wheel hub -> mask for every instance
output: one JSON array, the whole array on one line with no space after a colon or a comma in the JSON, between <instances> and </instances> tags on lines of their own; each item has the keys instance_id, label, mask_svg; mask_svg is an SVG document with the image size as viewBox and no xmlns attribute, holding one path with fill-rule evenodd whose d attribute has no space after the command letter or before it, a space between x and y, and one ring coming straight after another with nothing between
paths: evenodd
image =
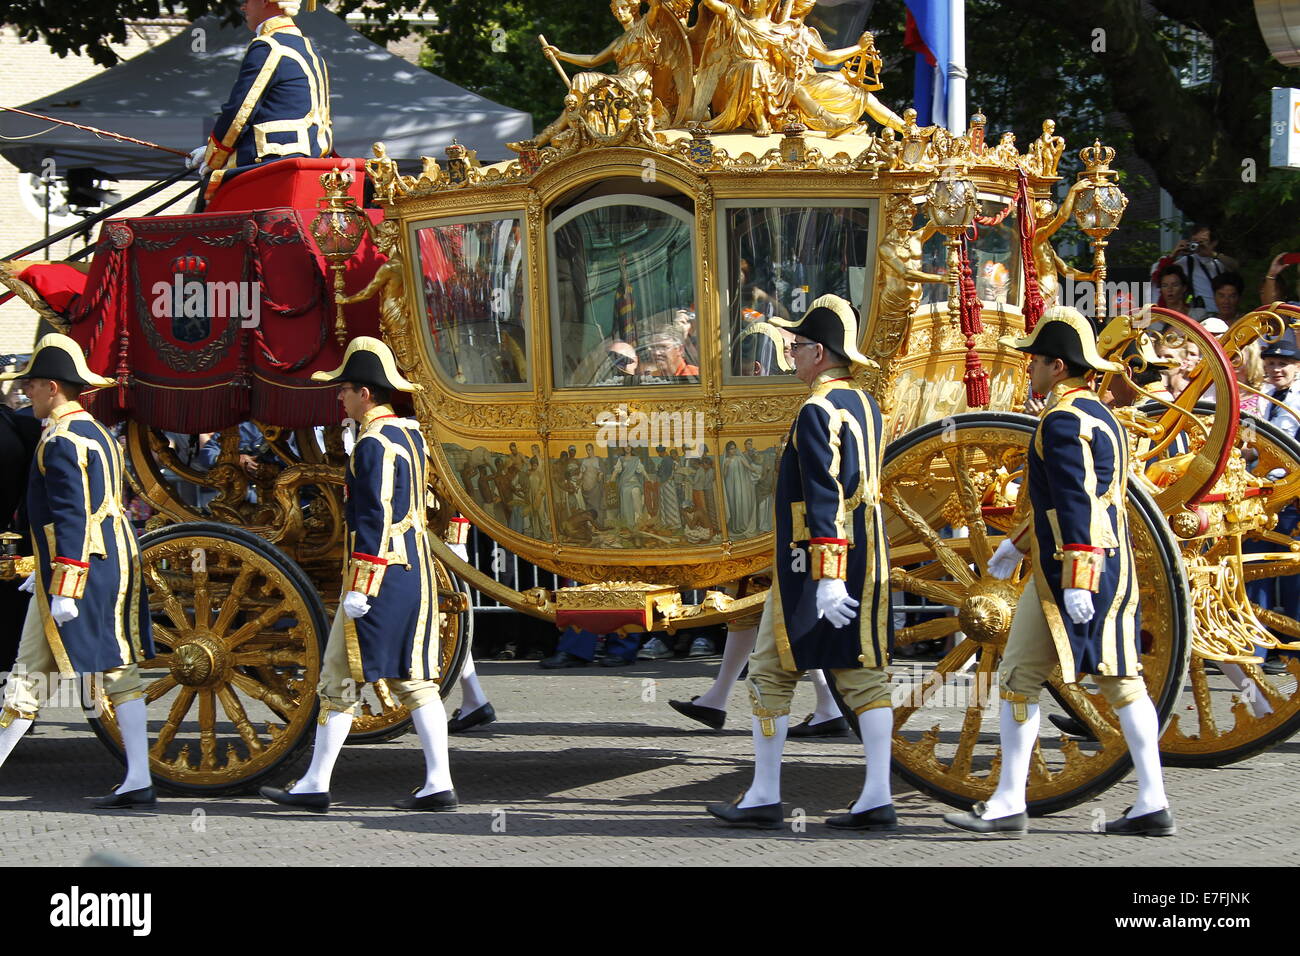
<instances>
[{"instance_id":1,"label":"wheel hub","mask_svg":"<svg viewBox=\"0 0 1300 956\"><path fill-rule=\"evenodd\" d=\"M968 638L987 644L1004 644L1010 629L1014 610L1019 594L1014 586L1004 581L989 581L976 584L957 614L963 631Z\"/></svg>"},{"instance_id":2,"label":"wheel hub","mask_svg":"<svg viewBox=\"0 0 1300 956\"><path fill-rule=\"evenodd\" d=\"M175 649L171 671L176 680L182 685L194 687L206 686L215 683L224 669L223 665L224 653L210 638L196 637Z\"/></svg>"}]
</instances>

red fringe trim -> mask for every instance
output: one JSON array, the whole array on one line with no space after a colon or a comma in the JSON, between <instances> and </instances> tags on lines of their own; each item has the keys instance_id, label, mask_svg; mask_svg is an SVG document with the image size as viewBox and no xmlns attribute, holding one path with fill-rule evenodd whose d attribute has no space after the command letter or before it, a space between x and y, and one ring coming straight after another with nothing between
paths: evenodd
<instances>
[{"instance_id":1,"label":"red fringe trim","mask_svg":"<svg viewBox=\"0 0 1300 956\"><path fill-rule=\"evenodd\" d=\"M966 390L967 407L972 409L987 407L991 397L988 375L975 348L974 336L983 331L980 303L970 264L967 238L963 236L959 255L960 283L959 316L960 330L966 338L965 372L963 379Z\"/></svg>"}]
</instances>

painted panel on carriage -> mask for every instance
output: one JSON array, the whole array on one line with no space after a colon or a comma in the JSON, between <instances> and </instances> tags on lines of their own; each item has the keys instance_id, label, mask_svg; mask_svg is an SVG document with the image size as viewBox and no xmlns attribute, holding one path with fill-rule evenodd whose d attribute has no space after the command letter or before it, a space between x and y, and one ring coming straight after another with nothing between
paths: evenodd
<instances>
[{"instance_id":1,"label":"painted panel on carriage","mask_svg":"<svg viewBox=\"0 0 1300 956\"><path fill-rule=\"evenodd\" d=\"M419 297L426 341L436 369L446 381L457 386L518 386L531 380L528 358L525 247L519 215L496 218L446 221L416 229L420 284Z\"/></svg>"},{"instance_id":2,"label":"painted panel on carriage","mask_svg":"<svg viewBox=\"0 0 1300 956\"><path fill-rule=\"evenodd\" d=\"M723 515L718 464L706 443L649 447L588 442L580 447L578 442L561 449L551 463L560 541L567 544L604 548L648 550L667 549L716 544L722 540Z\"/></svg>"},{"instance_id":3,"label":"painted panel on carriage","mask_svg":"<svg viewBox=\"0 0 1300 956\"><path fill-rule=\"evenodd\" d=\"M530 443L526 454L519 442L500 443L503 447L490 449L482 444L469 449L455 443L443 442L442 448L450 469L470 499L493 520L519 534L541 541L551 541L550 490L547 478L547 460L540 444Z\"/></svg>"},{"instance_id":4,"label":"painted panel on carriage","mask_svg":"<svg viewBox=\"0 0 1300 956\"><path fill-rule=\"evenodd\" d=\"M551 228L552 338L556 387L599 387L629 385L680 385L700 382L692 215L688 207L650 196L614 196L585 201L557 215Z\"/></svg>"},{"instance_id":5,"label":"painted panel on carriage","mask_svg":"<svg viewBox=\"0 0 1300 956\"><path fill-rule=\"evenodd\" d=\"M725 293L723 322L728 350L724 365L728 378L790 375L779 366L776 355L791 336L770 325L770 319L798 320L818 296L832 292L850 301L864 317L869 311L869 275L874 247L870 209L860 207L840 208L840 201L816 200L798 204L757 205L733 201L723 204L721 230L725 244L723 287Z\"/></svg>"}]
</instances>

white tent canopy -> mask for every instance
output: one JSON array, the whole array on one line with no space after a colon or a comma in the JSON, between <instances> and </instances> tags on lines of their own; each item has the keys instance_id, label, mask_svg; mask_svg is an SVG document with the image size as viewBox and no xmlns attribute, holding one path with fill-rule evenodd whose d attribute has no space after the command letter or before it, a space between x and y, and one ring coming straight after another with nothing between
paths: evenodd
<instances>
[{"instance_id":1,"label":"white tent canopy","mask_svg":"<svg viewBox=\"0 0 1300 956\"><path fill-rule=\"evenodd\" d=\"M370 157L373 142L384 141L392 158L413 161L424 155L440 158L454 137L488 162L508 157L504 142L532 136L531 116L495 103L410 64L363 37L330 11L319 10L295 18L329 67L335 150L343 157ZM229 95L251 35L243 25L221 25L218 17L202 17L176 37L99 75L19 108L188 151L205 142L218 111ZM0 112L0 154L23 171L40 174L43 159L53 158L59 175L74 167L91 166L116 179L157 179L181 169L182 157L6 112Z\"/></svg>"}]
</instances>

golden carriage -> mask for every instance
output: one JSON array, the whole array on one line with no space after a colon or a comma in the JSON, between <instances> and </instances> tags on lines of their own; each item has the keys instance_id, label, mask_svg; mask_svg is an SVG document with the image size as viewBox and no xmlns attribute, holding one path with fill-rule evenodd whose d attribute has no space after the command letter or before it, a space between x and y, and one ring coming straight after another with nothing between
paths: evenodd
<instances>
[{"instance_id":1,"label":"golden carriage","mask_svg":"<svg viewBox=\"0 0 1300 956\"><path fill-rule=\"evenodd\" d=\"M754 617L772 559L771 474L804 387L783 372L781 333L766 319L800 314L819 293L837 292L862 312L861 350L876 363L860 381L879 401L891 439L882 476L895 595L931 609L895 634L898 647L945 639L944 656L897 690L895 756L898 771L925 792L960 806L988 795L997 779L997 735L984 724L1020 583L991 580L986 563L1012 516L1033 418L1021 413L1027 386L1023 356L997 346L999 336L1022 332L1057 279L1041 270L1057 220L1049 220L1064 144L1048 123L1023 155L1009 138L986 145L982 116L962 136L896 116L876 100L878 63L868 37L851 49L828 51L803 20L812 4L742 13L720 0L704 0L691 24L689 5L615 3L625 34L603 54L585 58L544 47L547 57L587 65L614 60L618 73L574 76L563 116L506 162L484 167L460 145L404 176L378 143L365 168L386 218L372 227L347 193L347 171L322 176L327 199L313 230L322 251L341 267L368 231L388 260L351 299L380 297L379 329L408 377L424 386L414 405L433 452L434 527L444 532L459 513L504 548L577 584L517 593L437 544L444 584L446 674L455 675L464 644L458 580L530 616L610 630L667 630ZM1276 644L1245 599L1244 580L1292 572L1291 543L1268 529L1300 488L1300 447L1264 424L1239 431L1232 357L1252 340L1276 338L1300 313L1279 306L1245 316L1220 344L1178 314L1106 317L1104 245L1124 209L1106 149L1095 143L1066 202L1094 243L1100 347L1142 371L1154 322L1165 342L1198 342L1203 358L1194 386L1174 403L1143 404L1126 414L1143 473L1130 482L1128 507L1142 573L1144 676L1167 730L1165 751L1202 764L1242 758L1292 733L1300 722L1296 669L1276 679L1260 672L1255 646ZM151 533L144 548L166 648L157 707L171 702L154 747L155 772L175 785L212 792L250 785L290 758L308 737L315 663L325 632L321 601L341 557L337 502L342 443L332 430L320 445L264 428L284 466L265 480L278 511L245 508L235 439L224 437L219 469L201 475L175 459L155 431L132 425L129 444L136 484L171 524ZM1058 674L1049 683L1060 714L1084 725L1081 736L1041 739L1028 782L1031 813L1070 807L1117 781L1130 766L1115 716L1098 692ZM222 490L227 527L186 523L209 515L179 502L168 474ZM1272 709L1262 717L1206 675L1203 660L1233 663ZM198 762L174 741L198 687ZM234 716L253 700L281 718L265 735ZM381 690L370 731L400 731L402 715ZM1190 655L1196 728L1178 712ZM1243 559L1242 538L1272 535L1273 551ZM322 504L297 508L304 487L315 488ZM857 121L865 112L885 126L874 133ZM1296 623L1269 619L1282 632L1300 636ZM1196 403L1213 386L1220 406ZM813 58L841 70L815 73ZM99 724L114 740L111 712Z\"/></svg>"}]
</instances>

